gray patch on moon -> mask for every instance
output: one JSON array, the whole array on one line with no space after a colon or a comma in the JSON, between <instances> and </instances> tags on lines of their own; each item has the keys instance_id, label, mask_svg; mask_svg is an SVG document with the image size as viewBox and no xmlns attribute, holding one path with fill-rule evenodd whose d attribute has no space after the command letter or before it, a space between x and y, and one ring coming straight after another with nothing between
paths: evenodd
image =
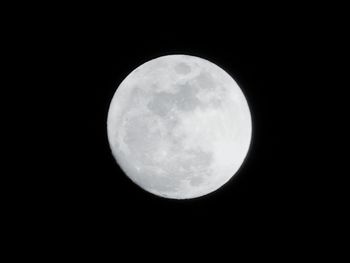
<instances>
[{"instance_id":1,"label":"gray patch on moon","mask_svg":"<svg viewBox=\"0 0 350 263\"><path fill-rule=\"evenodd\" d=\"M142 170L142 174L140 174L142 177L141 185L147 189L152 189L157 192L163 193L167 193L176 192L179 190L179 186L181 185L181 181L172 176L167 174L165 175L160 175L155 173L155 167L150 166L147 168Z\"/></svg>"},{"instance_id":2,"label":"gray patch on moon","mask_svg":"<svg viewBox=\"0 0 350 263\"><path fill-rule=\"evenodd\" d=\"M184 150L182 139L175 138L169 130L164 138L162 128L167 129L166 123L163 127L157 126L157 117L147 114L142 115L129 118L124 127L126 136L123 139L124 143L129 146L130 153L128 157L133 159L133 179L137 181L140 186L162 193L176 193L181 186L184 180L189 180L191 186L198 187L204 182L204 178L211 175L211 171L210 166L213 160L213 154L199 149ZM159 155L165 151L169 154L164 157ZM168 146L167 148L163 147L165 142Z\"/></svg>"},{"instance_id":3,"label":"gray patch on moon","mask_svg":"<svg viewBox=\"0 0 350 263\"><path fill-rule=\"evenodd\" d=\"M148 109L152 111L153 113L163 117L167 115L170 111L173 106L174 102L173 94L165 92L159 92L154 95L153 95L151 100L150 101L147 105Z\"/></svg>"},{"instance_id":4,"label":"gray patch on moon","mask_svg":"<svg viewBox=\"0 0 350 263\"><path fill-rule=\"evenodd\" d=\"M200 186L204 181L204 179L200 176L194 176L194 177L190 179L190 185L193 186Z\"/></svg>"},{"instance_id":5,"label":"gray patch on moon","mask_svg":"<svg viewBox=\"0 0 350 263\"><path fill-rule=\"evenodd\" d=\"M227 98L227 91L220 85L216 83L215 82L211 74L208 72L202 71L194 80L199 91L197 95L197 96L201 102L201 106L200 104L201 109L213 108L217 108L221 106L222 106L223 100L224 102Z\"/></svg>"},{"instance_id":6,"label":"gray patch on moon","mask_svg":"<svg viewBox=\"0 0 350 263\"><path fill-rule=\"evenodd\" d=\"M185 75L191 72L191 70L190 66L186 65L188 64L182 62L182 63L177 64L175 67L175 69L176 73L180 74Z\"/></svg>"},{"instance_id":7,"label":"gray patch on moon","mask_svg":"<svg viewBox=\"0 0 350 263\"><path fill-rule=\"evenodd\" d=\"M155 191L163 193L175 192L181 185L187 179L192 187L199 187L205 180L204 178L210 176L212 173L210 166L213 160L213 154L205 152L200 149L196 149L184 150L183 143L183 138L174 137L171 132L172 128L178 124L178 112L191 112L201 105L201 101L197 98L198 88L194 83L187 82L183 84L174 85L175 92L173 93L163 91L154 93L147 104L147 108L164 123L166 128L169 131L164 139L171 144L169 150L171 158L166 158L160 162L157 162L158 156L157 146L152 138L145 136L139 136L144 140L150 139L149 145L154 145L153 151L146 151L148 157L144 156L140 159L154 160L147 164L154 167L151 173L146 173L147 180L153 183L147 186ZM154 173L155 167L158 168L159 174ZM144 127L140 127L146 133L149 131ZM160 136L157 140L161 140Z\"/></svg>"},{"instance_id":8,"label":"gray patch on moon","mask_svg":"<svg viewBox=\"0 0 350 263\"><path fill-rule=\"evenodd\" d=\"M211 171L210 166L212 162L213 157L211 153L206 153L202 151L195 151L192 150L188 151L184 151L177 153L178 157L171 160L165 160L165 162L159 166L164 173L160 175L155 175L153 167L153 173L149 175L152 179L152 189L158 192L164 192L168 193L175 192L179 189L181 190L182 183L187 180L189 180L191 186L196 187L201 186L205 179L204 178L211 175Z\"/></svg>"},{"instance_id":9,"label":"gray patch on moon","mask_svg":"<svg viewBox=\"0 0 350 263\"><path fill-rule=\"evenodd\" d=\"M134 154L134 158L138 161L142 163L147 164L149 159L147 154L151 153L154 147L154 141L159 141L159 137L161 136L160 131L156 129L153 129L155 124L155 120L146 116L135 116L125 123L124 127L126 134L123 139L124 143L128 146L130 151Z\"/></svg>"},{"instance_id":10,"label":"gray patch on moon","mask_svg":"<svg viewBox=\"0 0 350 263\"><path fill-rule=\"evenodd\" d=\"M207 169L210 164L211 163L213 158L212 153L208 153L198 149L198 150L191 149L183 152L189 156L185 158L181 163L181 168L182 168L188 172L188 173L193 174L199 171L203 173L207 173Z\"/></svg>"},{"instance_id":11,"label":"gray patch on moon","mask_svg":"<svg viewBox=\"0 0 350 263\"><path fill-rule=\"evenodd\" d=\"M176 85L177 91L176 93L162 92L155 93L152 97L147 106L153 113L163 117L170 113L172 109L176 109L180 111L193 111L196 107L200 105L200 100L196 96L197 92L197 88L187 82L186 84Z\"/></svg>"},{"instance_id":12,"label":"gray patch on moon","mask_svg":"<svg viewBox=\"0 0 350 263\"><path fill-rule=\"evenodd\" d=\"M216 86L210 73L208 72L201 72L195 79L199 87L203 89L215 89Z\"/></svg>"},{"instance_id":13,"label":"gray patch on moon","mask_svg":"<svg viewBox=\"0 0 350 263\"><path fill-rule=\"evenodd\" d=\"M187 83L182 85L178 85L179 90L178 91L175 95L175 104L177 108L181 111L192 111L201 104L199 100L196 96L197 92L197 89L192 85Z\"/></svg>"}]
</instances>

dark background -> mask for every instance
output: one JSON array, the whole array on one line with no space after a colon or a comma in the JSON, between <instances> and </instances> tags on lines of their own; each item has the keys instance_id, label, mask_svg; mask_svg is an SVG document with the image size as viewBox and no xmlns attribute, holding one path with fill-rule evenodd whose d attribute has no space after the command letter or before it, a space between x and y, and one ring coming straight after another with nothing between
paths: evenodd
<instances>
[{"instance_id":1,"label":"dark background","mask_svg":"<svg viewBox=\"0 0 350 263\"><path fill-rule=\"evenodd\" d=\"M247 37L233 32L189 32L181 30L157 31L153 33L143 29L120 32L115 28L105 30L98 29L82 33L82 38L78 36L77 46L73 46L69 54L73 56L73 62L67 61L69 72L72 76L59 90L65 98L57 111L64 124L62 142L67 147L61 152L64 156L64 170L57 174L57 180L62 188L62 194L56 203L67 205L63 210L80 218L91 217L92 222L104 222L113 226L115 222L123 222L125 228L149 229L153 233L162 234L165 228L169 228L176 232L188 229L205 229L233 231L242 223L254 226L267 222L272 225L293 218L297 220L300 215L297 211L304 208L302 193L306 170L297 170L302 165L301 150L293 143L298 143L298 125L302 120L298 116L302 101L295 101L295 93L304 93L302 86L298 84L304 73L297 67L299 50L292 38L272 37L265 33ZM205 58L219 65L231 74L243 90L251 107L253 122L253 140L249 154L244 165L235 178L217 192L195 200L179 201L164 199L149 194L136 186L123 174L111 155L106 135L106 120L109 104L114 93L120 82L137 66L158 56L181 53L194 55Z\"/></svg>"},{"instance_id":2,"label":"dark background","mask_svg":"<svg viewBox=\"0 0 350 263\"><path fill-rule=\"evenodd\" d=\"M319 98L325 94L317 81L323 73L320 66L326 59L324 36L331 26L311 9L303 8L298 9L282 8L277 12L264 12L250 9L243 15L238 8L208 6L204 11L196 6L192 9L167 7L161 11L132 10L116 6L107 12L79 6L61 9L49 8L49 10L20 23L20 36L15 46L24 62L20 64L28 73L24 76L32 84L25 86L26 102L31 105L22 113L25 117L26 136L32 138L25 154L30 156L26 169L31 168L34 175L20 180L26 194L19 202L26 220L25 228L30 228L34 236L42 231L44 240L54 237L68 244L99 244L107 248L121 242L129 246L145 245L159 251L159 243L166 248L181 247L185 250L193 249L194 244L202 249L217 247L224 250L226 246L231 250L236 242L250 246L255 243L282 249L286 240L296 238L301 249L308 249L308 240L322 236L320 219L326 219L324 208L330 200L326 197L331 190L320 185L327 182L315 168L320 168L320 160L315 152L321 153L325 142L315 130L320 118L330 118L329 113L320 113L318 105L325 102ZM160 198L148 193L135 185L124 175L112 156L107 139L106 120L110 101L120 82L135 68L148 60L167 54L188 54L208 59L228 72L237 82L246 96L252 113L253 135L251 147L244 164L234 178L216 192L191 200L175 200ZM285 246L286 251L296 247ZM324 173L328 169L321 164Z\"/></svg>"}]
</instances>

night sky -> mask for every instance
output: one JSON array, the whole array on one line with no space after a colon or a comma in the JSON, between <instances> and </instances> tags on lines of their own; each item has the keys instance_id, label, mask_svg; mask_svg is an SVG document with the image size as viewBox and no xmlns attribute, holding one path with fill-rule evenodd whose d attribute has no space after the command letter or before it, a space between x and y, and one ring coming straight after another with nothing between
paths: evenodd
<instances>
[{"instance_id":1,"label":"night sky","mask_svg":"<svg viewBox=\"0 0 350 263\"><path fill-rule=\"evenodd\" d=\"M37 224L68 239L99 240L112 244L118 240L133 246L137 242L146 243L155 241L184 240L176 243L185 246L192 241L216 243L224 237L234 241L238 235L248 239L256 235L261 243L267 236L279 240L289 236L297 236L306 229L316 231L314 212L322 207L322 203L315 193L319 177L314 173L314 165L318 160L311 152L318 145L317 134L310 128L316 121L316 108L310 101L317 88L313 78L319 74L310 70L312 62L319 62L315 38L317 31L312 24L300 23L308 17L300 14L298 22L291 16L281 13L272 17L243 17L234 21L231 13L218 13L214 10L204 14L181 10L169 13L163 12L150 15L131 13L122 17L122 9L108 14L75 9L64 16L46 14L27 28L26 39L38 39L27 44L31 60L40 65L32 69L41 77L37 87L34 83L36 99L41 103L33 103L34 113L30 115L38 117L38 131L32 131L33 122L25 124L33 138L32 153L36 166L34 179L26 179L32 186L29 200L24 200L23 206ZM252 114L253 134L250 150L244 164L234 178L214 193L191 200L174 200L157 197L139 188L124 175L111 154L107 138L106 123L109 104L120 82L135 68L150 59L169 54L186 54L202 57L220 66L232 76L245 94ZM213 17L207 16L211 12L217 14Z\"/></svg>"}]
</instances>

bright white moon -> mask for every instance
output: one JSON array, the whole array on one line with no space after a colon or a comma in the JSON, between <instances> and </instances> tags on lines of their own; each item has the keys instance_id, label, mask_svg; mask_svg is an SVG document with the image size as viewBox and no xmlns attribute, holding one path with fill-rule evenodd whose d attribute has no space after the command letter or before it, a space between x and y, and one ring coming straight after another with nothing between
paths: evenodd
<instances>
[{"instance_id":1,"label":"bright white moon","mask_svg":"<svg viewBox=\"0 0 350 263\"><path fill-rule=\"evenodd\" d=\"M119 86L111 102L108 115L107 126L108 138L112 152L117 162L129 178L146 191L162 197L178 199L185 199L199 197L215 191L223 185L238 171L246 156L250 145L252 130L251 116L247 102L243 93L231 76L218 66L202 58L185 55L170 55L154 59L143 64L130 73Z\"/></svg>"}]
</instances>

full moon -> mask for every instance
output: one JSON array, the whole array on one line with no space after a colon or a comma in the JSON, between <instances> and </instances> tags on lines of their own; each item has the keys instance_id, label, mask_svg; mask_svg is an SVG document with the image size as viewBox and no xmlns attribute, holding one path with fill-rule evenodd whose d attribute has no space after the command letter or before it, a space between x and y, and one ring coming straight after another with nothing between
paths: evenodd
<instances>
[{"instance_id":1,"label":"full moon","mask_svg":"<svg viewBox=\"0 0 350 263\"><path fill-rule=\"evenodd\" d=\"M251 114L244 94L233 78L220 67L209 61L198 57L186 55L168 55L151 60L141 65L131 72L120 84L111 101L107 119L107 134L112 153L118 164L127 176L136 184L145 190L160 197L176 199L187 199L199 197L211 193L225 184L236 174L243 162L248 152L251 140L252 130Z\"/></svg>"}]
</instances>

